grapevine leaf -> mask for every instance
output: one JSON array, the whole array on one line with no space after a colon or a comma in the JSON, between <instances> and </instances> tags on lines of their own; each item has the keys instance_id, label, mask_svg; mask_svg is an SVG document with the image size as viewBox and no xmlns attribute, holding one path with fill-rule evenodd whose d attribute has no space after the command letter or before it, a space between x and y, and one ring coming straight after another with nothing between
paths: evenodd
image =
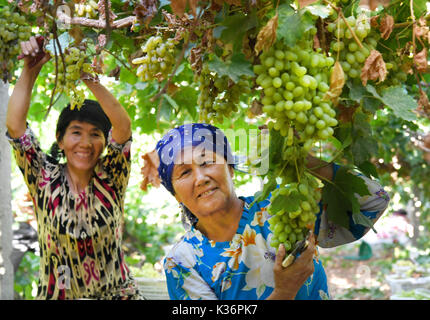
<instances>
[{"instance_id":1,"label":"grapevine leaf","mask_svg":"<svg viewBox=\"0 0 430 320\"><path fill-rule=\"evenodd\" d=\"M301 19L301 14L294 11L288 4L284 4L279 6L278 13L279 18L278 19L278 23L277 40L284 40L285 43L290 46L294 46L297 40L303 36L304 30Z\"/></svg>"},{"instance_id":2,"label":"grapevine leaf","mask_svg":"<svg viewBox=\"0 0 430 320\"><path fill-rule=\"evenodd\" d=\"M362 99L368 95L368 92L364 86L360 83L348 81L347 84L348 88L350 89L349 92L349 98L359 103L360 103Z\"/></svg>"},{"instance_id":3,"label":"grapevine leaf","mask_svg":"<svg viewBox=\"0 0 430 320\"><path fill-rule=\"evenodd\" d=\"M136 84L136 83L138 80L137 76L135 74L124 68L122 68L120 74L120 78L119 78L122 83L128 83L132 85Z\"/></svg>"},{"instance_id":4,"label":"grapevine leaf","mask_svg":"<svg viewBox=\"0 0 430 320\"><path fill-rule=\"evenodd\" d=\"M58 40L60 44L62 52L74 41L73 37L67 32L65 32L59 36ZM46 50L50 52L51 55L55 55L55 52L57 52L57 55L60 55L59 49L55 40L56 39L51 39L46 46ZM55 50L54 47L54 41L55 43Z\"/></svg>"},{"instance_id":5,"label":"grapevine leaf","mask_svg":"<svg viewBox=\"0 0 430 320\"><path fill-rule=\"evenodd\" d=\"M257 42L255 46L255 51L257 55L258 55L261 50L268 51L272 46L276 39L276 33L278 25L278 15L276 14L275 16L270 19L266 25L262 28L258 34L257 38Z\"/></svg>"},{"instance_id":6,"label":"grapevine leaf","mask_svg":"<svg viewBox=\"0 0 430 320\"><path fill-rule=\"evenodd\" d=\"M273 212L277 212L283 210L287 212L292 212L296 211L300 208L300 204L301 202L306 200L306 197L301 194L296 190L293 190L288 196L279 194L274 198L271 199L271 211Z\"/></svg>"},{"instance_id":7,"label":"grapevine leaf","mask_svg":"<svg viewBox=\"0 0 430 320\"><path fill-rule=\"evenodd\" d=\"M363 173L367 176L370 177L372 176L376 178L380 178L379 177L378 173L374 164L369 161L365 161L358 166L358 167L362 173Z\"/></svg>"},{"instance_id":8,"label":"grapevine leaf","mask_svg":"<svg viewBox=\"0 0 430 320\"><path fill-rule=\"evenodd\" d=\"M367 217L360 211L356 212L353 212L352 215L353 222L356 224L358 224L371 228L376 234L376 231L373 226L372 220Z\"/></svg>"},{"instance_id":9,"label":"grapevine leaf","mask_svg":"<svg viewBox=\"0 0 430 320\"><path fill-rule=\"evenodd\" d=\"M347 167L340 167L337 172L333 183L326 182L323 189L322 198L323 203L327 205L327 213L328 219L334 223L349 229L349 218L347 212L351 212L356 215L360 213L360 205L356 197L356 193L361 196L370 195L370 193L364 181L359 177L349 172ZM364 222L358 218L356 223L363 224Z\"/></svg>"},{"instance_id":10,"label":"grapevine leaf","mask_svg":"<svg viewBox=\"0 0 430 320\"><path fill-rule=\"evenodd\" d=\"M372 50L367 58L361 71L361 75L360 77L364 86L366 86L368 80L377 80L381 82L384 81L388 73L386 67L385 63L382 56L380 52L376 50Z\"/></svg>"},{"instance_id":11,"label":"grapevine leaf","mask_svg":"<svg viewBox=\"0 0 430 320\"><path fill-rule=\"evenodd\" d=\"M360 2L360 0L353 0L355 1L351 1L343 10L343 14L346 16L350 16L356 13L358 8L359 8Z\"/></svg>"},{"instance_id":12,"label":"grapevine leaf","mask_svg":"<svg viewBox=\"0 0 430 320\"><path fill-rule=\"evenodd\" d=\"M394 19L391 15L387 15L382 18L380 28L381 33L381 37L386 40L388 39L392 32L394 25Z\"/></svg>"},{"instance_id":13,"label":"grapevine leaf","mask_svg":"<svg viewBox=\"0 0 430 320\"><path fill-rule=\"evenodd\" d=\"M418 72L426 72L428 68L428 64L427 53L428 49L426 48L419 52L414 55L414 63L416 67Z\"/></svg>"},{"instance_id":14,"label":"grapevine leaf","mask_svg":"<svg viewBox=\"0 0 430 320\"><path fill-rule=\"evenodd\" d=\"M232 43L235 48L240 48L242 45L242 41L244 36L247 31L257 26L257 16L253 13L246 15L243 13L237 13L233 15L225 16L221 22L220 20L219 26L214 29L214 37L218 38L225 43ZM239 49L234 51L240 51Z\"/></svg>"},{"instance_id":15,"label":"grapevine leaf","mask_svg":"<svg viewBox=\"0 0 430 320\"><path fill-rule=\"evenodd\" d=\"M277 186L276 177L272 176L274 177L268 177L269 179L267 183L265 183L262 190L255 193L254 198L255 199L251 206L256 202L262 201L266 199L269 195L276 187Z\"/></svg>"},{"instance_id":16,"label":"grapevine leaf","mask_svg":"<svg viewBox=\"0 0 430 320\"><path fill-rule=\"evenodd\" d=\"M324 97L325 100L332 100L333 102L337 102L338 98L341 94L345 83L345 77L343 69L339 61L336 61L330 78L330 87L329 91L327 91Z\"/></svg>"},{"instance_id":17,"label":"grapevine leaf","mask_svg":"<svg viewBox=\"0 0 430 320\"><path fill-rule=\"evenodd\" d=\"M165 94L163 94L163 96L172 107L173 107L177 112L180 108L174 99L172 99L169 95Z\"/></svg>"},{"instance_id":18,"label":"grapevine leaf","mask_svg":"<svg viewBox=\"0 0 430 320\"><path fill-rule=\"evenodd\" d=\"M349 227L349 220L346 212L350 210L350 205L349 207L348 201L343 195L339 193L335 186L328 183L327 182L322 190L322 202L327 205L326 211L327 215L329 221L340 226L347 228Z\"/></svg>"},{"instance_id":19,"label":"grapevine leaf","mask_svg":"<svg viewBox=\"0 0 430 320\"><path fill-rule=\"evenodd\" d=\"M363 108L367 111L371 112L373 115L381 106L381 101L377 99L370 97L364 97L363 100Z\"/></svg>"},{"instance_id":20,"label":"grapevine leaf","mask_svg":"<svg viewBox=\"0 0 430 320\"><path fill-rule=\"evenodd\" d=\"M316 5L311 5L306 7L305 10L309 11L312 15L319 17L323 19L327 18L330 14L330 11L328 7L320 4L314 4Z\"/></svg>"},{"instance_id":21,"label":"grapevine leaf","mask_svg":"<svg viewBox=\"0 0 430 320\"><path fill-rule=\"evenodd\" d=\"M353 154L354 158L354 163L359 166L360 165L364 162L368 161L371 157L372 155L377 153L378 149L376 140L373 138L369 136L365 137L360 137L356 138L351 147L351 150Z\"/></svg>"},{"instance_id":22,"label":"grapevine leaf","mask_svg":"<svg viewBox=\"0 0 430 320\"><path fill-rule=\"evenodd\" d=\"M180 17L182 17L186 8L187 0L172 0L170 1L170 5L171 7L173 12Z\"/></svg>"},{"instance_id":23,"label":"grapevine leaf","mask_svg":"<svg viewBox=\"0 0 430 320\"><path fill-rule=\"evenodd\" d=\"M370 132L371 134L371 127L367 119L367 115L362 112L356 112L354 116L353 129L353 133L355 137L360 136L365 136L369 135Z\"/></svg>"},{"instance_id":24,"label":"grapevine leaf","mask_svg":"<svg viewBox=\"0 0 430 320\"><path fill-rule=\"evenodd\" d=\"M250 76L255 76L252 70L251 63L247 61L242 53L237 53L233 55L230 61L225 62L220 59L216 56L213 57L213 60L208 63L210 70L216 72L220 76L228 76L236 83L239 81L241 76L245 75Z\"/></svg>"},{"instance_id":25,"label":"grapevine leaf","mask_svg":"<svg viewBox=\"0 0 430 320\"><path fill-rule=\"evenodd\" d=\"M383 91L382 98L381 97L382 102L392 109L395 115L402 119L411 121L416 120L416 115L411 111L418 107L417 102L401 87L390 87Z\"/></svg>"}]
</instances>

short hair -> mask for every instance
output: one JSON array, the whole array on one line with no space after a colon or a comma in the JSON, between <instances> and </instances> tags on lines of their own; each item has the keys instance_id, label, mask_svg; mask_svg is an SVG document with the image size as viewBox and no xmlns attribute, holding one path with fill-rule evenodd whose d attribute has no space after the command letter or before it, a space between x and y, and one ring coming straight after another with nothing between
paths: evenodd
<instances>
[{"instance_id":1,"label":"short hair","mask_svg":"<svg viewBox=\"0 0 430 320\"><path fill-rule=\"evenodd\" d=\"M109 132L111 128L111 123L109 119L103 110L98 102L90 99L85 99L83 105L79 108L71 108L69 103L62 111L58 119L56 130L56 135L58 135L58 140L62 139L68 126L70 122L75 120L89 123L95 126L100 129L103 133L106 140L107 140Z\"/></svg>"},{"instance_id":2,"label":"short hair","mask_svg":"<svg viewBox=\"0 0 430 320\"><path fill-rule=\"evenodd\" d=\"M81 107L72 109L70 103L62 110L58 119L56 129L56 133L57 141L60 141L63 137L69 124L74 120L89 123L95 126L102 131L106 141L108 140L109 132L112 126L110 121L98 102L94 100L85 99ZM58 143L56 142L51 146L50 153L51 158L52 158L58 162L63 155L59 148Z\"/></svg>"}]
</instances>

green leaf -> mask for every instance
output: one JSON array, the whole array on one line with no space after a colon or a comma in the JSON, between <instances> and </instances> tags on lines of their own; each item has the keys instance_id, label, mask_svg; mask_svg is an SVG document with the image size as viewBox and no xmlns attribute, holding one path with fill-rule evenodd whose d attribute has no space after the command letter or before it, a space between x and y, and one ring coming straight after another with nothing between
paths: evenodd
<instances>
[{"instance_id":1,"label":"green leaf","mask_svg":"<svg viewBox=\"0 0 430 320\"><path fill-rule=\"evenodd\" d=\"M130 71L125 68L122 68L120 74L120 79L119 77L120 82L124 83L128 83L132 85L136 84L138 81L139 80L135 73L130 72Z\"/></svg>"},{"instance_id":2,"label":"green leaf","mask_svg":"<svg viewBox=\"0 0 430 320\"><path fill-rule=\"evenodd\" d=\"M363 173L367 176L370 177L372 176L376 178L379 178L379 176L376 168L374 164L369 161L363 161L358 167L362 173Z\"/></svg>"},{"instance_id":3,"label":"green leaf","mask_svg":"<svg viewBox=\"0 0 430 320\"><path fill-rule=\"evenodd\" d=\"M177 111L180 109L178 105L175 100L170 97L169 95L165 94L163 94L163 96L172 107Z\"/></svg>"},{"instance_id":4,"label":"green leaf","mask_svg":"<svg viewBox=\"0 0 430 320\"><path fill-rule=\"evenodd\" d=\"M416 115L411 111L418 107L417 102L408 94L406 90L401 87L390 87L383 91L383 94L381 99L387 106L391 108L396 116L405 120L411 121L416 120Z\"/></svg>"},{"instance_id":5,"label":"green leaf","mask_svg":"<svg viewBox=\"0 0 430 320\"><path fill-rule=\"evenodd\" d=\"M301 14L295 12L289 5L285 4L279 6L278 13L278 19L277 40L283 40L287 45L292 46L303 36L304 31L304 27L302 24Z\"/></svg>"},{"instance_id":6,"label":"green leaf","mask_svg":"<svg viewBox=\"0 0 430 320\"><path fill-rule=\"evenodd\" d=\"M277 212L281 210L285 210L287 212L292 212L296 211L300 208L300 204L301 202L306 200L306 197L301 194L296 190L293 190L288 196L279 194L274 198L271 199L271 211L273 212Z\"/></svg>"},{"instance_id":7,"label":"green leaf","mask_svg":"<svg viewBox=\"0 0 430 320\"><path fill-rule=\"evenodd\" d=\"M333 183L325 182L322 195L322 200L324 204L327 204L327 213L328 219L334 223L349 229L349 218L347 213L349 210L353 214L360 213L360 205L356 197L356 193L360 196L371 195L363 179L349 172L347 167L340 167L337 172Z\"/></svg>"},{"instance_id":8,"label":"green leaf","mask_svg":"<svg viewBox=\"0 0 430 320\"><path fill-rule=\"evenodd\" d=\"M371 112L373 115L381 106L381 101L377 99L370 97L365 97L364 96L362 105L364 110Z\"/></svg>"},{"instance_id":9,"label":"green leaf","mask_svg":"<svg viewBox=\"0 0 430 320\"><path fill-rule=\"evenodd\" d=\"M62 52L70 45L70 43L74 42L74 40L72 36L70 36L68 32L65 32L59 36L58 40L60 44ZM49 51L51 55L55 55L55 51L59 56L60 52L57 43L55 39L51 39L46 46L46 50L48 50ZM54 41L55 43L55 50L54 47Z\"/></svg>"},{"instance_id":10,"label":"green leaf","mask_svg":"<svg viewBox=\"0 0 430 320\"><path fill-rule=\"evenodd\" d=\"M214 37L218 38L225 43L232 43L235 48L242 46L242 41L244 36L247 31L257 26L257 18L254 12L246 14L242 12L237 12L234 14L225 16L223 20L221 20L220 25L214 29Z\"/></svg>"},{"instance_id":11,"label":"green leaf","mask_svg":"<svg viewBox=\"0 0 430 320\"><path fill-rule=\"evenodd\" d=\"M377 141L373 138L369 136L365 137L357 137L354 141L351 147L351 150L353 154L354 158L354 165L355 163L358 167L359 166L364 162L369 161L372 155L377 154L378 149L377 145Z\"/></svg>"},{"instance_id":12,"label":"green leaf","mask_svg":"<svg viewBox=\"0 0 430 320\"><path fill-rule=\"evenodd\" d=\"M352 217L353 220L355 224L359 224L370 228L376 233L376 231L373 226L372 220L367 217L360 211L356 212L353 212Z\"/></svg>"},{"instance_id":13,"label":"green leaf","mask_svg":"<svg viewBox=\"0 0 430 320\"><path fill-rule=\"evenodd\" d=\"M354 137L359 136L368 136L371 134L372 130L370 124L367 119L367 115L361 112L356 112L354 116L352 130L353 128L353 133Z\"/></svg>"},{"instance_id":14,"label":"green leaf","mask_svg":"<svg viewBox=\"0 0 430 320\"><path fill-rule=\"evenodd\" d=\"M355 82L347 81L347 85L349 88L350 89L349 94L350 99L360 103L363 98L369 95L369 94L365 87L360 83Z\"/></svg>"},{"instance_id":15,"label":"green leaf","mask_svg":"<svg viewBox=\"0 0 430 320\"><path fill-rule=\"evenodd\" d=\"M254 195L255 199L251 206L256 202L262 201L266 199L272 191L276 188L277 184L276 181L276 177L270 177L267 183L265 183L262 190L255 193Z\"/></svg>"},{"instance_id":16,"label":"green leaf","mask_svg":"<svg viewBox=\"0 0 430 320\"><path fill-rule=\"evenodd\" d=\"M319 4L315 4L304 7L304 10L308 11L313 15L319 17L323 19L327 18L330 14L330 11L328 6L326 6Z\"/></svg>"},{"instance_id":17,"label":"green leaf","mask_svg":"<svg viewBox=\"0 0 430 320\"><path fill-rule=\"evenodd\" d=\"M216 72L220 76L228 76L236 83L239 81L241 76L245 75L250 76L254 76L252 69L252 64L246 60L242 53L237 53L232 56L230 61L225 62L216 56L213 57L213 60L208 63L210 70Z\"/></svg>"}]
</instances>

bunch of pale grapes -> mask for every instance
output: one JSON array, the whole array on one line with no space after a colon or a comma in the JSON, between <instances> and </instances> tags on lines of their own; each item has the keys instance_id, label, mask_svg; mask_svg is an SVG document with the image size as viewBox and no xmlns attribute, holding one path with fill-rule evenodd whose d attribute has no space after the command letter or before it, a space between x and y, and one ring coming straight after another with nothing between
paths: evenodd
<instances>
[{"instance_id":1,"label":"bunch of pale grapes","mask_svg":"<svg viewBox=\"0 0 430 320\"><path fill-rule=\"evenodd\" d=\"M334 58L339 53L339 60L345 75L345 81L349 78L356 79L359 81L363 65L372 50L376 48L378 39L378 34L371 29L369 18L364 13L360 17L350 16L346 18L346 20L350 28L349 29L344 20L340 18L336 21L327 25L327 30L333 34L334 38L331 44L331 51ZM354 37L350 29L351 28L361 43L362 48Z\"/></svg>"},{"instance_id":2,"label":"bunch of pale grapes","mask_svg":"<svg viewBox=\"0 0 430 320\"><path fill-rule=\"evenodd\" d=\"M197 103L200 107L200 120L207 122L213 122L222 123L224 117L228 117L233 113L238 111L238 105L242 94L248 94L251 92L250 83L244 76L236 83L229 77L225 75L220 77L216 73L210 72L209 68L205 65L204 65L200 74L197 79L199 83L199 94Z\"/></svg>"},{"instance_id":3,"label":"bunch of pale grapes","mask_svg":"<svg viewBox=\"0 0 430 320\"><path fill-rule=\"evenodd\" d=\"M386 66L388 73L386 80L380 85L380 88L383 89L392 86L396 86L400 85L405 82L406 82L407 78L407 73L400 68L403 64L403 63L400 57L394 55L390 55L388 56L383 54L383 58L386 62Z\"/></svg>"},{"instance_id":4,"label":"bunch of pale grapes","mask_svg":"<svg viewBox=\"0 0 430 320\"><path fill-rule=\"evenodd\" d=\"M84 90L78 87L82 71L90 74L93 70L90 64L85 62L86 56L85 51L75 47L70 47L64 51L64 59L65 67L61 56L57 56L57 66L54 60L54 70L58 70L57 77L57 84L56 91L60 93L64 93L69 97L72 110L75 107L80 108L85 100L85 95Z\"/></svg>"},{"instance_id":5,"label":"bunch of pale grapes","mask_svg":"<svg viewBox=\"0 0 430 320\"><path fill-rule=\"evenodd\" d=\"M248 173L260 175L266 173L268 168L269 152L270 143L268 130L259 130L257 134L249 134L249 139L247 156L245 164L248 169Z\"/></svg>"},{"instance_id":6,"label":"bunch of pale grapes","mask_svg":"<svg viewBox=\"0 0 430 320\"><path fill-rule=\"evenodd\" d=\"M280 42L276 43L271 49L263 53L260 57L261 64L254 66L254 73L257 74L256 82L263 90L261 101L263 105L263 110L274 122L269 123L271 129L279 130L282 136L291 136L290 143L294 137L290 133L294 130L305 144L305 148L309 151L315 140L324 140L330 137L334 132L333 127L337 125L336 114L331 101L322 99L329 89L329 76L334 63L334 59L312 49L312 41L300 41L294 47L290 47Z\"/></svg>"},{"instance_id":7,"label":"bunch of pale grapes","mask_svg":"<svg viewBox=\"0 0 430 320\"><path fill-rule=\"evenodd\" d=\"M28 40L31 35L31 27L26 25L26 18L17 12L12 12L8 6L5 6L0 9L0 78L6 81L11 80L12 73L11 72L14 66L14 60L19 54L21 50L20 45L20 41Z\"/></svg>"},{"instance_id":8,"label":"bunch of pale grapes","mask_svg":"<svg viewBox=\"0 0 430 320\"><path fill-rule=\"evenodd\" d=\"M75 14L80 17L90 18L94 18L97 17L98 13L98 4L93 0L89 0L91 1L85 2L75 3Z\"/></svg>"},{"instance_id":9,"label":"bunch of pale grapes","mask_svg":"<svg viewBox=\"0 0 430 320\"><path fill-rule=\"evenodd\" d=\"M176 42L173 38L169 38L165 42L161 36L151 36L141 48L145 55L141 57L133 59L131 63L138 65L137 72L137 76L141 78L144 81L156 80L161 81L167 78L172 71L175 64L176 52L175 46Z\"/></svg>"},{"instance_id":10,"label":"bunch of pale grapes","mask_svg":"<svg viewBox=\"0 0 430 320\"><path fill-rule=\"evenodd\" d=\"M268 208L268 212L271 216L268 221L270 230L274 233L270 243L273 248L278 248L279 244L283 243L288 254L291 252L296 242L304 239L309 231L313 230L316 218L316 215L319 211L319 202L321 198L321 194L318 189L318 181L310 174L305 172L301 175L300 182L296 182L284 184L284 182L276 189L272 192L271 203L291 197L299 200L294 208L290 207L282 208L275 212L271 204ZM290 169L296 169L291 167Z\"/></svg>"}]
</instances>

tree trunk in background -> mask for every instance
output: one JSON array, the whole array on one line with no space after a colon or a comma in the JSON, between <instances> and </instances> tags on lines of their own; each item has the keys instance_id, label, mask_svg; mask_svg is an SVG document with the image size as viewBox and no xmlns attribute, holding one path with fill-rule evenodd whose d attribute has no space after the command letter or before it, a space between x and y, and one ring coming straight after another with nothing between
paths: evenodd
<instances>
[{"instance_id":1,"label":"tree trunk in background","mask_svg":"<svg viewBox=\"0 0 430 320\"><path fill-rule=\"evenodd\" d=\"M414 201L411 201L407 204L409 205L408 209L408 213L410 212L410 218L411 223L413 226L413 230L412 245L417 246L418 239L420 235L420 229L419 231L420 221L420 208L415 206ZM420 199L421 199L420 194L421 194L419 189L415 186L413 189L413 194Z\"/></svg>"},{"instance_id":2,"label":"tree trunk in background","mask_svg":"<svg viewBox=\"0 0 430 320\"><path fill-rule=\"evenodd\" d=\"M12 238L13 236L12 227L11 192L11 151L10 146L5 137L6 127L5 123L7 107L9 97L8 92L9 85L0 80L0 299L5 300L10 300L14 298L14 273L13 266L11 262L12 244Z\"/></svg>"}]
</instances>

